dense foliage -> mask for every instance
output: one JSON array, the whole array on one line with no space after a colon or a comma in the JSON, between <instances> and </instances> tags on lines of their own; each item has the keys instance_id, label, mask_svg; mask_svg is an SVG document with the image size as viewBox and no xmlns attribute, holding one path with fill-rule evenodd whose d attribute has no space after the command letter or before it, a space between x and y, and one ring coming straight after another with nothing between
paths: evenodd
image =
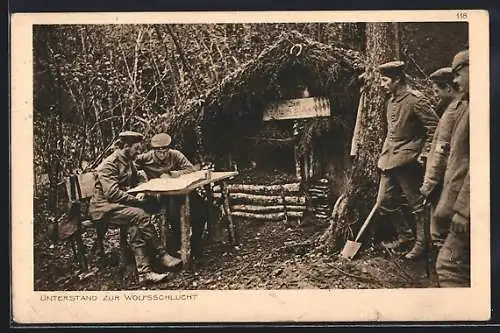
<instances>
[{"instance_id":1,"label":"dense foliage","mask_svg":"<svg viewBox=\"0 0 500 333\"><path fill-rule=\"evenodd\" d=\"M206 97L220 98L223 94L207 94L224 86L225 78L233 76L274 44L285 33L295 31L314 43L365 52L365 23L306 23L301 24L215 24L193 25L57 25L35 26L33 30L34 70L34 168L36 179L35 196L44 196L50 193L49 206L53 208L57 200L56 186L64 176L76 169L84 168L101 157L120 131L126 129L139 130L149 136L154 132L171 128L172 120L180 118L188 110L197 110ZM412 41L422 28L425 33L425 45L429 52L446 40L461 40L448 49L450 54L463 46L463 34L443 34L444 29L454 32L463 30L463 26L451 25L434 29L428 24L401 26L400 49L418 62L415 52L420 50ZM420 63L423 73L442 65L443 60L452 56L440 51L439 64ZM49 184L52 191L46 191ZM174 142L177 146L183 142Z\"/></svg>"}]
</instances>

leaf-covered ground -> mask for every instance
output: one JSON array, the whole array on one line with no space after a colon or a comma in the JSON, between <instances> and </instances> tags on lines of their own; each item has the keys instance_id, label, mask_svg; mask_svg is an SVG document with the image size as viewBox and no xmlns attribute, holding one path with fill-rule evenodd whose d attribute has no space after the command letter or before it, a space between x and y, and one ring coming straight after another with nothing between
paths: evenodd
<instances>
[{"instance_id":1,"label":"leaf-covered ground","mask_svg":"<svg viewBox=\"0 0 500 333\"><path fill-rule=\"evenodd\" d=\"M96 256L91 256L90 270L82 273L73 259L70 244L54 243L41 237L35 244L35 290L100 290L143 289L264 289L357 288L399 288L436 286L435 274L431 271L431 279L426 276L425 261L409 262L401 258L401 253L392 253L367 247L352 261L343 260L336 254L323 254L315 249L312 240L322 233L326 226L313 223L301 224L294 222L262 222L237 220L240 237L240 244L234 248L226 245L224 230L219 230L214 240L206 244L203 257L197 261L192 269L171 272L165 281L156 285L138 286L130 273L122 274L116 264L118 241L118 232L113 230L108 231L106 242L107 255L104 260L98 261ZM85 240L90 252L95 238L94 233L90 232L85 235Z\"/></svg>"}]
</instances>

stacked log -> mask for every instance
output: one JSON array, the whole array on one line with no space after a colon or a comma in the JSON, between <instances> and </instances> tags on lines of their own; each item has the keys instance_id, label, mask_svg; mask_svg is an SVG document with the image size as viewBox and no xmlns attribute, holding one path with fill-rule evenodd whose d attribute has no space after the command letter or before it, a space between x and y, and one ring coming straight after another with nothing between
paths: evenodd
<instances>
[{"instance_id":1,"label":"stacked log","mask_svg":"<svg viewBox=\"0 0 500 333\"><path fill-rule=\"evenodd\" d=\"M290 219L301 219L306 208L306 197L300 193L300 183L289 183L291 184L273 185L241 184L229 184L228 186L231 215L235 217L241 217L251 219L277 221L286 221ZM218 185L213 188L215 200L221 197L221 189Z\"/></svg>"},{"instance_id":2,"label":"stacked log","mask_svg":"<svg viewBox=\"0 0 500 333\"><path fill-rule=\"evenodd\" d=\"M321 179L316 183L311 184L308 190L308 193L311 199L310 202L310 208L316 218L320 220L325 220L329 218L332 210L332 204L330 189L328 182L328 179Z\"/></svg>"}]
</instances>

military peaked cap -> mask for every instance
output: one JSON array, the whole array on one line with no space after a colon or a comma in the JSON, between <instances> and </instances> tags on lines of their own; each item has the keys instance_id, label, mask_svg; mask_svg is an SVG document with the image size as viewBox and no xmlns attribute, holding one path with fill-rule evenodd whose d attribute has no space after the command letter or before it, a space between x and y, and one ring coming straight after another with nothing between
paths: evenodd
<instances>
[{"instance_id":1,"label":"military peaked cap","mask_svg":"<svg viewBox=\"0 0 500 333\"><path fill-rule=\"evenodd\" d=\"M437 70L430 74L430 78L433 82L451 84L453 81L453 76L451 67L445 67Z\"/></svg>"},{"instance_id":2,"label":"military peaked cap","mask_svg":"<svg viewBox=\"0 0 500 333\"><path fill-rule=\"evenodd\" d=\"M392 76L396 76L400 75L404 72L405 64L403 61L392 61L378 66L379 73L383 76L387 76L391 77Z\"/></svg>"},{"instance_id":3,"label":"military peaked cap","mask_svg":"<svg viewBox=\"0 0 500 333\"><path fill-rule=\"evenodd\" d=\"M151 140L151 147L153 148L157 148L168 147L172 141L171 136L165 133L160 133L158 134L154 135Z\"/></svg>"},{"instance_id":4,"label":"military peaked cap","mask_svg":"<svg viewBox=\"0 0 500 333\"><path fill-rule=\"evenodd\" d=\"M459 52L454 56L451 67L453 72L455 72L459 71L462 67L470 65L469 64L469 53L468 49Z\"/></svg>"},{"instance_id":5,"label":"military peaked cap","mask_svg":"<svg viewBox=\"0 0 500 333\"><path fill-rule=\"evenodd\" d=\"M144 140L142 139L144 138L143 134L137 132L131 131L126 131L122 132L117 136L121 139L135 139L138 141Z\"/></svg>"}]
</instances>

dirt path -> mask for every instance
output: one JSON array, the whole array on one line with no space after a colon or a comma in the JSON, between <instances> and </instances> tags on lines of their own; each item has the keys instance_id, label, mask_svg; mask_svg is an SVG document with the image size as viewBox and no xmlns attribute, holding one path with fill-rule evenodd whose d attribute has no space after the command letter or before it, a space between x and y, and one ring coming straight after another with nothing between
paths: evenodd
<instances>
[{"instance_id":1,"label":"dirt path","mask_svg":"<svg viewBox=\"0 0 500 333\"><path fill-rule=\"evenodd\" d=\"M190 271L171 272L165 281L156 285L148 286L147 289L299 289L322 288L326 289L399 288L436 286L435 276L425 277L425 262L407 262L397 256L392 256L369 249L362 251L354 261L341 260L337 255L317 253L309 240L315 238L324 230L324 226L304 226L293 222L287 225L282 222L262 222L238 220L241 237L240 245L233 249L222 242L214 241L207 246L203 256ZM146 288L135 285L130 276L123 277L116 265L116 251L118 244L118 236L116 231L110 230L108 234L106 248L112 251L107 260L99 263L93 256L89 272L79 272L77 266L74 262L69 244L54 244L46 240L41 240L35 244L35 290L112 290ZM91 245L95 235L88 233L86 243Z\"/></svg>"}]
</instances>

